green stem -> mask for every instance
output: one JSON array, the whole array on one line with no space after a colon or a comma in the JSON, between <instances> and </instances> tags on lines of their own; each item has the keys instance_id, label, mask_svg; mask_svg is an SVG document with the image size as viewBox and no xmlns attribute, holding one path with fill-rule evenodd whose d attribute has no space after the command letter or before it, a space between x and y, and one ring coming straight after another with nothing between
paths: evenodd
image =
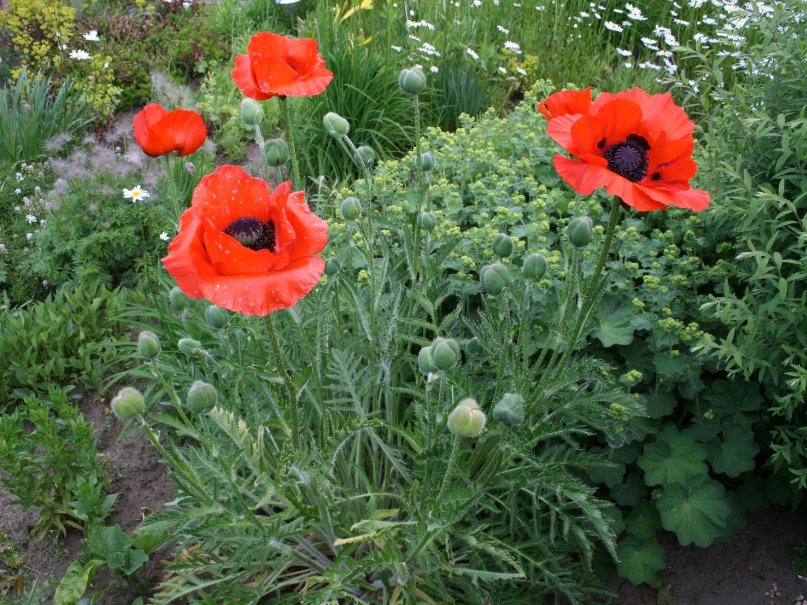
<instances>
[{"instance_id":1,"label":"green stem","mask_svg":"<svg viewBox=\"0 0 807 605\"><path fill-rule=\"evenodd\" d=\"M297 401L295 395L295 389L288 369L288 365L281 348L276 329L274 325L273 314L266 315L266 324L270 342L274 353L277 365L287 390L291 416L291 423L292 437L296 445L300 445L300 432L299 413Z\"/></svg>"},{"instance_id":2,"label":"green stem","mask_svg":"<svg viewBox=\"0 0 807 605\"><path fill-rule=\"evenodd\" d=\"M260 165L262 177L265 179L267 178L267 168L265 156L265 141L259 124L255 124L254 128L255 134L255 141L259 148L260 152Z\"/></svg>"},{"instance_id":3,"label":"green stem","mask_svg":"<svg viewBox=\"0 0 807 605\"><path fill-rule=\"evenodd\" d=\"M301 183L299 167L292 129L292 123L287 98L284 96L278 96L282 111L286 130L292 167L293 182L294 190L301 190L305 185Z\"/></svg>"},{"instance_id":4,"label":"green stem","mask_svg":"<svg viewBox=\"0 0 807 605\"><path fill-rule=\"evenodd\" d=\"M371 203L373 198L372 177L371 172L352 141L347 135L343 135L343 140L348 147L356 163L362 171L363 174L366 181L368 193L368 202Z\"/></svg>"},{"instance_id":5,"label":"green stem","mask_svg":"<svg viewBox=\"0 0 807 605\"><path fill-rule=\"evenodd\" d=\"M448 462L438 495L437 496L437 503L441 502L450 483L450 479L459 454L461 438L455 435Z\"/></svg>"},{"instance_id":6,"label":"green stem","mask_svg":"<svg viewBox=\"0 0 807 605\"><path fill-rule=\"evenodd\" d=\"M419 95L414 95L414 106L416 146L416 151L417 155L416 160L417 180L420 187L422 184L422 159L420 142L421 136L421 120L419 99ZM420 212L423 209L419 208Z\"/></svg>"}]
</instances>

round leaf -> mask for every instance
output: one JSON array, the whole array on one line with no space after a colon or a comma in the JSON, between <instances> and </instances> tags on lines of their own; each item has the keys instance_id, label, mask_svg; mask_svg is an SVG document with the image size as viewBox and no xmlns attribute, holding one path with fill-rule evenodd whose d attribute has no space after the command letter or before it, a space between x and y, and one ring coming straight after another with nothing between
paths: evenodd
<instances>
[{"instance_id":1,"label":"round leaf","mask_svg":"<svg viewBox=\"0 0 807 605\"><path fill-rule=\"evenodd\" d=\"M656 441L645 445L644 452L638 461L638 465L645 471L645 482L649 485L663 485L684 482L693 477L704 476L708 473L708 468L704 461L707 454L705 446L686 434L678 431L674 426L668 425L656 437Z\"/></svg>"},{"instance_id":2,"label":"round leaf","mask_svg":"<svg viewBox=\"0 0 807 605\"><path fill-rule=\"evenodd\" d=\"M661 497L656 502L660 514L663 527L676 533L680 543L685 546L693 543L704 548L709 546L726 531L728 517L731 509L723 486L719 483L704 476L689 479L686 484L678 483L664 487Z\"/></svg>"},{"instance_id":3,"label":"round leaf","mask_svg":"<svg viewBox=\"0 0 807 605\"><path fill-rule=\"evenodd\" d=\"M624 482L611 487L611 496L614 501L621 506L636 506L644 495L647 493L647 489L641 477L636 473L629 473L625 478Z\"/></svg>"},{"instance_id":4,"label":"round leaf","mask_svg":"<svg viewBox=\"0 0 807 605\"><path fill-rule=\"evenodd\" d=\"M655 504L647 500L642 500L633 510L630 514L625 524L627 531L635 537L641 540L651 540L655 538L655 533L661 529L661 523L659 514Z\"/></svg>"},{"instance_id":5,"label":"round leaf","mask_svg":"<svg viewBox=\"0 0 807 605\"><path fill-rule=\"evenodd\" d=\"M743 472L752 470L755 466L754 458L760 449L754 441L754 433L750 429L735 425L723 426L722 437L713 439L706 444L708 455L708 460L714 472L726 474L730 477L737 477Z\"/></svg>"},{"instance_id":6,"label":"round leaf","mask_svg":"<svg viewBox=\"0 0 807 605\"><path fill-rule=\"evenodd\" d=\"M618 548L619 562L617 566L618 573L635 585L656 581L656 573L665 567L664 547L656 541L643 541L631 536L619 543Z\"/></svg>"}]
</instances>

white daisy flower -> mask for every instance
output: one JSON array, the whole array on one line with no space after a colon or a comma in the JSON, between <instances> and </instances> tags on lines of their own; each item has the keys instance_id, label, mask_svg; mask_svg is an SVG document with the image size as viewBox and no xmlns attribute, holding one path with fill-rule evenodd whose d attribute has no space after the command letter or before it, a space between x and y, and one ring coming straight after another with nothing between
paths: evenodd
<instances>
[{"instance_id":1,"label":"white daisy flower","mask_svg":"<svg viewBox=\"0 0 807 605\"><path fill-rule=\"evenodd\" d=\"M642 13L641 9L629 3L625 5L628 12L627 16L631 19L636 20L642 21L647 19Z\"/></svg>"},{"instance_id":2,"label":"white daisy flower","mask_svg":"<svg viewBox=\"0 0 807 605\"><path fill-rule=\"evenodd\" d=\"M72 50L69 54L69 58L77 60L88 60L92 57L87 51L81 50Z\"/></svg>"},{"instance_id":3,"label":"white daisy flower","mask_svg":"<svg viewBox=\"0 0 807 605\"><path fill-rule=\"evenodd\" d=\"M504 43L504 47L509 50L515 53L516 54L521 54L521 50L519 44L512 41L507 41Z\"/></svg>"},{"instance_id":4,"label":"white daisy flower","mask_svg":"<svg viewBox=\"0 0 807 605\"><path fill-rule=\"evenodd\" d=\"M433 65L429 68L432 73L437 73L439 72L439 68L437 66Z\"/></svg>"},{"instance_id":5,"label":"white daisy flower","mask_svg":"<svg viewBox=\"0 0 807 605\"><path fill-rule=\"evenodd\" d=\"M135 203L140 200L150 197L150 193L140 187L140 184L131 189L123 188L123 197L127 199L131 199L133 203Z\"/></svg>"},{"instance_id":6,"label":"white daisy flower","mask_svg":"<svg viewBox=\"0 0 807 605\"><path fill-rule=\"evenodd\" d=\"M502 33L506 35L510 33L509 30L500 25L496 25L497 29Z\"/></svg>"},{"instance_id":7,"label":"white daisy flower","mask_svg":"<svg viewBox=\"0 0 807 605\"><path fill-rule=\"evenodd\" d=\"M604 24L605 28L611 31L618 32L623 32L623 27L618 24L611 21L606 21Z\"/></svg>"},{"instance_id":8,"label":"white daisy flower","mask_svg":"<svg viewBox=\"0 0 807 605\"><path fill-rule=\"evenodd\" d=\"M466 53L474 60L478 60L479 56L474 50L469 47L469 48L466 49Z\"/></svg>"},{"instance_id":9,"label":"white daisy flower","mask_svg":"<svg viewBox=\"0 0 807 605\"><path fill-rule=\"evenodd\" d=\"M90 32L83 34L84 40L92 42L96 42L100 41L100 39L97 30L91 30Z\"/></svg>"},{"instance_id":10,"label":"white daisy flower","mask_svg":"<svg viewBox=\"0 0 807 605\"><path fill-rule=\"evenodd\" d=\"M496 69L502 74L506 74L507 72L506 68L502 67L504 66L500 66Z\"/></svg>"},{"instance_id":11,"label":"white daisy flower","mask_svg":"<svg viewBox=\"0 0 807 605\"><path fill-rule=\"evenodd\" d=\"M38 222L38 221L37 217L31 214L27 214L29 215L26 215L26 220L29 224L33 224Z\"/></svg>"},{"instance_id":12,"label":"white daisy flower","mask_svg":"<svg viewBox=\"0 0 807 605\"><path fill-rule=\"evenodd\" d=\"M620 48L615 48L616 52L620 55L624 57L628 57L632 56L632 52L629 50L624 49Z\"/></svg>"},{"instance_id":13,"label":"white daisy flower","mask_svg":"<svg viewBox=\"0 0 807 605\"><path fill-rule=\"evenodd\" d=\"M163 241L169 241L170 238L167 232L161 232L159 236L159 238Z\"/></svg>"},{"instance_id":14,"label":"white daisy flower","mask_svg":"<svg viewBox=\"0 0 807 605\"><path fill-rule=\"evenodd\" d=\"M516 70L519 74L526 77L528 74L525 70L519 67L517 67Z\"/></svg>"}]
</instances>

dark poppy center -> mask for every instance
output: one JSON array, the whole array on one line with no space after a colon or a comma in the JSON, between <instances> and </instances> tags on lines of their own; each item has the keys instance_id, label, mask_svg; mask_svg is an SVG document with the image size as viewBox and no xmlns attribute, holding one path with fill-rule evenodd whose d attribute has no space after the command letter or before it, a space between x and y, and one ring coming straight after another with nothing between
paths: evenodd
<instances>
[{"instance_id":1,"label":"dark poppy center","mask_svg":"<svg viewBox=\"0 0 807 605\"><path fill-rule=\"evenodd\" d=\"M258 250L267 249L274 252L275 244L275 227L273 222L269 221L265 223L254 217L242 217L234 221L224 229L224 233L231 236L244 246L253 250Z\"/></svg>"},{"instance_id":2,"label":"dark poppy center","mask_svg":"<svg viewBox=\"0 0 807 605\"><path fill-rule=\"evenodd\" d=\"M648 169L648 153L650 146L642 136L631 134L623 141L607 148L602 156L608 161L608 169L632 182L639 182L646 176Z\"/></svg>"}]
</instances>

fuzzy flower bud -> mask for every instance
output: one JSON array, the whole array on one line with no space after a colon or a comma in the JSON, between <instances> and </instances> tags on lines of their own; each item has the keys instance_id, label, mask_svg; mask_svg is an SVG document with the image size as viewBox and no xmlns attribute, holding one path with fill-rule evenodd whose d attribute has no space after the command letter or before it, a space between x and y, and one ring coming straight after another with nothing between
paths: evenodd
<instances>
[{"instance_id":1,"label":"fuzzy flower bud","mask_svg":"<svg viewBox=\"0 0 807 605\"><path fill-rule=\"evenodd\" d=\"M459 403L449 415L447 423L449 429L452 434L458 437L469 438L475 438L482 432L486 424L486 416L474 399L470 398L466 398Z\"/></svg>"},{"instance_id":2,"label":"fuzzy flower bud","mask_svg":"<svg viewBox=\"0 0 807 605\"><path fill-rule=\"evenodd\" d=\"M505 234L499 233L494 239L492 247L495 254L500 258L507 258L513 253L514 245L512 238Z\"/></svg>"},{"instance_id":3,"label":"fuzzy flower bud","mask_svg":"<svg viewBox=\"0 0 807 605\"><path fill-rule=\"evenodd\" d=\"M343 200L340 206L340 212L343 218L350 221L356 220L361 215L361 204L357 197L350 196Z\"/></svg>"},{"instance_id":4,"label":"fuzzy flower bud","mask_svg":"<svg viewBox=\"0 0 807 605\"><path fill-rule=\"evenodd\" d=\"M358 147L356 151L362 161L368 168L374 166L376 159L376 154L373 148L367 145L363 145Z\"/></svg>"},{"instance_id":5,"label":"fuzzy flower bud","mask_svg":"<svg viewBox=\"0 0 807 605\"><path fill-rule=\"evenodd\" d=\"M431 348L431 356L433 365L436 369L444 371L449 369L455 365L459 360L460 356L459 345L454 339L438 338L433 341Z\"/></svg>"},{"instance_id":6,"label":"fuzzy flower bud","mask_svg":"<svg viewBox=\"0 0 807 605\"><path fill-rule=\"evenodd\" d=\"M264 152L264 158L268 166L276 167L284 165L290 158L288 144L282 139L270 139L265 142Z\"/></svg>"},{"instance_id":7,"label":"fuzzy flower bud","mask_svg":"<svg viewBox=\"0 0 807 605\"><path fill-rule=\"evenodd\" d=\"M341 263L337 257L331 257L326 261L325 266L325 274L329 276L338 273L341 269Z\"/></svg>"},{"instance_id":8,"label":"fuzzy flower bud","mask_svg":"<svg viewBox=\"0 0 807 605\"><path fill-rule=\"evenodd\" d=\"M567 228L569 239L574 246L579 248L588 244L593 239L593 221L588 216L581 216L571 220Z\"/></svg>"},{"instance_id":9,"label":"fuzzy flower bud","mask_svg":"<svg viewBox=\"0 0 807 605\"><path fill-rule=\"evenodd\" d=\"M508 425L513 426L519 425L524 421L525 415L524 399L521 395L512 393L506 393L498 403L493 407L492 414L493 418Z\"/></svg>"},{"instance_id":10,"label":"fuzzy flower bud","mask_svg":"<svg viewBox=\"0 0 807 605\"><path fill-rule=\"evenodd\" d=\"M350 129L349 122L334 112L328 112L323 118L323 125L327 134L335 138L340 139L348 134Z\"/></svg>"},{"instance_id":11,"label":"fuzzy flower bud","mask_svg":"<svg viewBox=\"0 0 807 605\"><path fill-rule=\"evenodd\" d=\"M179 287L173 287L169 293L169 302L171 309L175 312L179 312L187 308L190 299L185 295Z\"/></svg>"},{"instance_id":12,"label":"fuzzy flower bud","mask_svg":"<svg viewBox=\"0 0 807 605\"><path fill-rule=\"evenodd\" d=\"M436 369L434 366L432 356L432 351L431 347L424 347L419 351L418 358L418 367L422 373L427 374L432 373Z\"/></svg>"},{"instance_id":13,"label":"fuzzy flower bud","mask_svg":"<svg viewBox=\"0 0 807 605\"><path fill-rule=\"evenodd\" d=\"M161 349L159 340L156 334L150 331L143 331L138 335L137 349L139 354L146 359L151 359L159 355Z\"/></svg>"},{"instance_id":14,"label":"fuzzy flower bud","mask_svg":"<svg viewBox=\"0 0 807 605\"><path fill-rule=\"evenodd\" d=\"M545 257L538 253L533 253L525 258L522 268L522 274L528 279L541 279L545 274L547 270L547 262Z\"/></svg>"},{"instance_id":15,"label":"fuzzy flower bud","mask_svg":"<svg viewBox=\"0 0 807 605\"><path fill-rule=\"evenodd\" d=\"M501 263L497 262L484 266L480 271L480 278L484 291L490 294L497 294L504 290L510 282L510 276L508 268Z\"/></svg>"},{"instance_id":16,"label":"fuzzy flower bud","mask_svg":"<svg viewBox=\"0 0 807 605\"><path fill-rule=\"evenodd\" d=\"M217 401L217 390L213 385L200 381L196 381L191 385L186 398L187 406L191 412L198 414L205 413L214 407Z\"/></svg>"},{"instance_id":17,"label":"fuzzy flower bud","mask_svg":"<svg viewBox=\"0 0 807 605\"><path fill-rule=\"evenodd\" d=\"M215 330L221 329L226 323L228 318L227 313L224 309L215 305L211 305L206 310L205 314L208 325Z\"/></svg>"},{"instance_id":18,"label":"fuzzy flower bud","mask_svg":"<svg viewBox=\"0 0 807 605\"><path fill-rule=\"evenodd\" d=\"M241 103L240 108L240 113L243 123L249 126L255 126L260 124L264 117L264 111L260 104L255 100L251 98L244 98Z\"/></svg>"},{"instance_id":19,"label":"fuzzy flower bud","mask_svg":"<svg viewBox=\"0 0 807 605\"><path fill-rule=\"evenodd\" d=\"M431 212L422 212L418 217L418 225L423 229L430 232L434 230L438 224L438 220L435 214Z\"/></svg>"},{"instance_id":20,"label":"fuzzy flower bud","mask_svg":"<svg viewBox=\"0 0 807 605\"><path fill-rule=\"evenodd\" d=\"M427 82L426 77L422 69L418 67L413 68L406 68L402 70L399 75L399 85L402 91L413 96L422 92L425 88Z\"/></svg>"},{"instance_id":21,"label":"fuzzy flower bud","mask_svg":"<svg viewBox=\"0 0 807 605\"><path fill-rule=\"evenodd\" d=\"M420 155L421 161L422 170L426 172L433 170L435 165L435 160L434 155L430 152L425 152Z\"/></svg>"},{"instance_id":22,"label":"fuzzy flower bud","mask_svg":"<svg viewBox=\"0 0 807 605\"><path fill-rule=\"evenodd\" d=\"M465 347L469 355L475 356L479 356L485 354L485 349L480 340L476 337L473 337L467 341Z\"/></svg>"},{"instance_id":23,"label":"fuzzy flower bud","mask_svg":"<svg viewBox=\"0 0 807 605\"><path fill-rule=\"evenodd\" d=\"M201 342L197 340L190 338L183 338L178 341L178 349L187 355L193 355L197 353L202 347Z\"/></svg>"},{"instance_id":24,"label":"fuzzy flower bud","mask_svg":"<svg viewBox=\"0 0 807 605\"><path fill-rule=\"evenodd\" d=\"M132 387L124 387L118 393L111 402L111 407L116 417L121 420L130 420L145 413L145 401L141 392Z\"/></svg>"}]
</instances>

